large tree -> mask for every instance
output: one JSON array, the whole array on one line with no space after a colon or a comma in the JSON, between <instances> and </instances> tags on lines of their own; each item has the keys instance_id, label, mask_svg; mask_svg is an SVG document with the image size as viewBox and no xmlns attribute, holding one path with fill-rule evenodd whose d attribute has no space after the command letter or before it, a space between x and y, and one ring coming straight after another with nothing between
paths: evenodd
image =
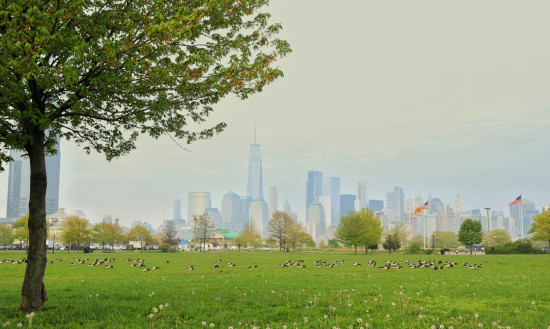
<instances>
[{"instance_id":1,"label":"large tree","mask_svg":"<svg viewBox=\"0 0 550 329\"><path fill-rule=\"evenodd\" d=\"M296 250L296 244L303 244L307 242L307 241L311 239L311 237L306 231L305 227L299 223L293 222L290 226L287 231L287 237L286 242L293 246L293 250Z\"/></svg>"},{"instance_id":2,"label":"large tree","mask_svg":"<svg viewBox=\"0 0 550 329\"><path fill-rule=\"evenodd\" d=\"M368 253L368 248L374 245L377 245L381 240L383 229L380 219L377 217L375 217L372 211L368 209L363 209L359 212L359 216L362 217L365 222L365 229L366 231L364 244L365 248L365 253Z\"/></svg>"},{"instance_id":3,"label":"large tree","mask_svg":"<svg viewBox=\"0 0 550 329\"><path fill-rule=\"evenodd\" d=\"M347 215L341 218L340 223L337 228L335 232L335 237L341 242L346 245L353 246L356 254L357 252L357 246L361 246L365 244L367 232L366 231L366 223L365 218L360 215L360 212L356 211L349 211Z\"/></svg>"},{"instance_id":4,"label":"large tree","mask_svg":"<svg viewBox=\"0 0 550 329\"><path fill-rule=\"evenodd\" d=\"M456 233L449 231L435 231L433 234L435 239L434 246L440 248L446 248L457 247L458 245L458 237Z\"/></svg>"},{"instance_id":5,"label":"large tree","mask_svg":"<svg viewBox=\"0 0 550 329\"><path fill-rule=\"evenodd\" d=\"M483 239L482 244L486 246L503 245L511 242L511 238L507 231L502 229L496 229L483 234Z\"/></svg>"},{"instance_id":6,"label":"large tree","mask_svg":"<svg viewBox=\"0 0 550 329\"><path fill-rule=\"evenodd\" d=\"M137 225L130 230L128 234L128 239L136 241L140 241L141 248L141 252L143 252L144 248L143 244L149 242L153 241L153 238L150 231L145 227L141 225Z\"/></svg>"},{"instance_id":7,"label":"large tree","mask_svg":"<svg viewBox=\"0 0 550 329\"><path fill-rule=\"evenodd\" d=\"M54 152L58 138L72 140L88 151L104 153L108 161L131 151L139 134L147 134L155 138L165 135L190 143L195 140L208 138L223 130L225 123L218 123L199 132L186 129L188 122L201 123L209 116L215 104L228 94L234 94L243 99L261 90L265 85L282 76L282 72L274 66L277 60L291 51L287 42L275 38L282 25L269 23L269 14L260 11L270 0L188 0L144 1L86 0L75 1L61 0L7 0L0 3L0 167L11 160L8 150L22 150L30 160L30 183L29 220L30 243L22 294L21 309L25 311L42 311L47 297L43 279L46 262L46 242L45 197L47 181L44 156Z\"/></svg>"},{"instance_id":8,"label":"large tree","mask_svg":"<svg viewBox=\"0 0 550 329\"><path fill-rule=\"evenodd\" d=\"M105 223L103 226L103 230L102 235L104 236L106 241L110 242L114 252L114 248L116 243L121 242L127 238L124 235L124 233L123 228L115 224L109 223Z\"/></svg>"},{"instance_id":9,"label":"large tree","mask_svg":"<svg viewBox=\"0 0 550 329\"><path fill-rule=\"evenodd\" d=\"M262 245L262 239L261 235L253 221L250 221L245 227L241 233L233 240L233 244L239 246L239 249L241 246L250 248L253 247L257 247Z\"/></svg>"},{"instance_id":10,"label":"large tree","mask_svg":"<svg viewBox=\"0 0 550 329\"><path fill-rule=\"evenodd\" d=\"M535 233L531 238L532 240L543 241L548 241L550 247L550 209L547 209L540 214L536 215L533 220L531 227L527 233Z\"/></svg>"},{"instance_id":11,"label":"large tree","mask_svg":"<svg viewBox=\"0 0 550 329\"><path fill-rule=\"evenodd\" d=\"M69 217L63 224L62 238L66 244L72 245L73 243L77 243L77 252L80 248L80 243L86 240L91 236L92 228L88 227L88 221L85 219L77 217ZM72 248L70 246L69 250Z\"/></svg>"},{"instance_id":12,"label":"large tree","mask_svg":"<svg viewBox=\"0 0 550 329\"><path fill-rule=\"evenodd\" d=\"M288 231L291 226L294 222L290 216L290 215L285 212L281 211L276 211L272 214L272 218L269 221L266 230L270 237L274 239L279 245L280 251L286 243L285 239L286 239Z\"/></svg>"},{"instance_id":13,"label":"large tree","mask_svg":"<svg viewBox=\"0 0 550 329\"><path fill-rule=\"evenodd\" d=\"M474 220L470 219L466 219L462 224L459 230L458 236L458 240L466 245L470 246L470 256L472 253L473 245L482 242L482 227L481 222Z\"/></svg>"},{"instance_id":14,"label":"large tree","mask_svg":"<svg viewBox=\"0 0 550 329\"><path fill-rule=\"evenodd\" d=\"M173 221L165 221L165 223L163 226L162 238L162 242L169 245L176 245L179 241L177 235L178 234L175 222Z\"/></svg>"},{"instance_id":15,"label":"large tree","mask_svg":"<svg viewBox=\"0 0 550 329\"><path fill-rule=\"evenodd\" d=\"M193 215L193 222L194 224L193 229L196 237L202 238L203 242L203 248L200 250L206 250L206 237L209 233L213 231L215 227L214 223L212 221L209 213L205 213L200 215Z\"/></svg>"}]
</instances>

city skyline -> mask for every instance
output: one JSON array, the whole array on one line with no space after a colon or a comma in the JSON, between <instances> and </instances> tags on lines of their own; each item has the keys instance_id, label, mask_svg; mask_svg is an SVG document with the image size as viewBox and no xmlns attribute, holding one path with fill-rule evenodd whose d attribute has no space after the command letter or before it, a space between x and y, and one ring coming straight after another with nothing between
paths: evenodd
<instances>
[{"instance_id":1,"label":"city skyline","mask_svg":"<svg viewBox=\"0 0 550 329\"><path fill-rule=\"evenodd\" d=\"M544 16L550 5L542 1L519 4L511 1L464 2L450 6L436 1L399 2L400 10L394 4L351 1L341 8L325 0L281 1L272 2L269 9L275 22L281 22L284 28L280 37L289 41L295 51L280 63L286 76L244 102L230 97L218 104L205 124L210 126L222 121L228 124L226 131L210 140L190 144L185 151L165 136L156 141L145 137L139 139L136 150L126 157L108 162L99 154L87 155L76 145L62 141L62 149L59 206L68 210L80 209L93 221L109 214L127 224L137 220L158 224L172 211L174 200L182 200L182 214L187 214L187 193L209 191L213 206L219 207L224 194L233 191L241 196L246 195L248 147L253 140L254 122L258 128L258 142L262 146L263 186L276 186L279 200L288 200L305 224L305 182L308 171L321 171L328 177L340 177L342 194L357 194L359 182L364 181L367 199L385 200L385 195L396 186L402 187L407 200L420 192L424 198L431 194L451 206L457 193L462 196L462 209L481 209L488 207L509 213L507 203L520 194L536 203L538 209L550 202L550 192L544 184L550 180L548 148L550 144L547 128L550 123L550 45L542 41L550 25ZM6 214L8 168L0 176L0 217ZM342 47L328 47L325 40L339 40ZM308 14L313 6L318 15Z\"/></svg>"}]
</instances>

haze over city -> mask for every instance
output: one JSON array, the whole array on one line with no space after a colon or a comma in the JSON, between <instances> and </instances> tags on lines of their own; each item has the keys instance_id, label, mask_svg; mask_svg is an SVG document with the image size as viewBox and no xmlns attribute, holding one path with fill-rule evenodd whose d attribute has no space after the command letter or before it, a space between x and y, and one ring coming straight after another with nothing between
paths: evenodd
<instances>
[{"instance_id":1,"label":"haze over city","mask_svg":"<svg viewBox=\"0 0 550 329\"><path fill-rule=\"evenodd\" d=\"M167 137L156 140L141 138L137 149L128 156L109 162L97 154L88 155L74 144L62 141L59 207L82 210L92 222L98 222L107 214L120 218L122 224L129 225L135 218L156 225L171 217L173 200L182 199L182 213L187 220L187 192L211 192L212 207L219 207L223 195L230 191L246 195L249 146L254 140L254 127L257 126L257 142L262 147L264 195L272 185L277 187L280 208L286 197L304 223L307 171L317 170L328 176L341 177L341 194L357 193L357 183L365 180L368 199L386 200L386 193L399 185L409 200L419 193L425 198L430 194L451 205L456 195L461 194L463 209L490 208L508 213L508 203L519 195L536 203L537 210L550 202L550 192L545 185L550 181L548 148L550 144L550 45L545 42L550 25L546 17L550 4L541 0L524 3L509 1L463 2L444 5L437 1L387 3L348 1L346 6L335 7L333 2L317 0L300 1L280 0L271 3L272 20L281 22L284 27L281 37L290 42L294 52L280 63L286 77L276 81L262 92L245 101L227 98L217 105L207 125L211 126L221 121L228 123L226 131L210 140L183 146L190 151L184 150ZM6 213L7 191L7 169L0 177L0 218Z\"/></svg>"}]
</instances>

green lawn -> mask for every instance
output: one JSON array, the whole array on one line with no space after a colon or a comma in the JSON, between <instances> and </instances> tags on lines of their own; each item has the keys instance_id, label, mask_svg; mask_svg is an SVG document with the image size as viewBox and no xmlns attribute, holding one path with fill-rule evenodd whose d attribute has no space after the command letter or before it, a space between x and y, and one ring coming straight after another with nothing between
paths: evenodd
<instances>
[{"instance_id":1,"label":"green lawn","mask_svg":"<svg viewBox=\"0 0 550 329\"><path fill-rule=\"evenodd\" d=\"M231 252L166 254L133 252L81 254L58 252L47 257L54 262L47 265L45 282L49 300L46 304L48 311L36 314L31 321L17 311L25 264L0 263L0 325L15 329L20 322L24 327L73 328L231 328L350 328L428 328L432 327L459 328L550 328L550 255L501 255L455 256L428 255L327 253L319 252ZM436 270L429 268L409 269L402 260L457 262L458 266ZM144 272L123 259L146 259L146 267L160 266L158 270ZM88 266L95 258L115 258L112 269ZM314 260L345 261L339 266L317 268ZM0 259L23 259L24 252L0 252ZM403 269L379 270L386 260L398 261ZM287 260L304 260L305 269L297 266L278 267ZM464 262L483 264L481 268L470 269L462 266ZM92 259L83 264L69 265L78 257ZM375 268L366 266L369 259L378 262ZM211 267L221 258L220 268ZM237 267L227 267L226 262L233 262ZM187 270L188 265L194 265L194 271ZM256 269L248 269L249 265L258 265ZM362 266L353 266L352 262L359 262Z\"/></svg>"}]
</instances>

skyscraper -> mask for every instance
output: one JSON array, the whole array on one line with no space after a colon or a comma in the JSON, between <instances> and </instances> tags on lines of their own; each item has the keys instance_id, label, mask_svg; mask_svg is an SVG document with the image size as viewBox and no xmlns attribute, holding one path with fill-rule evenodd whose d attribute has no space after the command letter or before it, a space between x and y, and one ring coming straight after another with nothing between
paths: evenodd
<instances>
[{"instance_id":1,"label":"skyscraper","mask_svg":"<svg viewBox=\"0 0 550 329\"><path fill-rule=\"evenodd\" d=\"M29 159L23 156L25 153L18 151L11 151L10 155L13 159L9 167L8 187L7 210L6 216L8 220L17 220L29 212L30 186L30 166ZM46 205L46 215L58 212L59 202L60 161L60 151L59 144L60 140L58 138L58 142L55 148L58 152L54 155L47 156L45 160L47 176Z\"/></svg>"},{"instance_id":2,"label":"skyscraper","mask_svg":"<svg viewBox=\"0 0 550 329\"><path fill-rule=\"evenodd\" d=\"M211 201L209 192L188 192L188 222L191 226L193 222L193 215L202 215L205 211L207 209L211 207Z\"/></svg>"},{"instance_id":3,"label":"skyscraper","mask_svg":"<svg viewBox=\"0 0 550 329\"><path fill-rule=\"evenodd\" d=\"M271 219L272 214L276 211L278 210L277 190L276 187L272 187L270 188L269 201L268 207L269 209L269 216Z\"/></svg>"},{"instance_id":4,"label":"skyscraper","mask_svg":"<svg viewBox=\"0 0 550 329\"><path fill-rule=\"evenodd\" d=\"M384 207L384 201L382 200L376 200L372 199L368 201L368 208L374 213L372 214L376 214L376 212L381 212Z\"/></svg>"},{"instance_id":5,"label":"skyscraper","mask_svg":"<svg viewBox=\"0 0 550 329\"><path fill-rule=\"evenodd\" d=\"M356 196L352 194L343 194L341 195L340 196L340 217L346 216L349 211L353 211L354 209L354 201L356 200Z\"/></svg>"},{"instance_id":6,"label":"skyscraper","mask_svg":"<svg viewBox=\"0 0 550 329\"><path fill-rule=\"evenodd\" d=\"M254 140L254 144L250 144L250 150L248 172L247 198L251 201L256 200L264 200L263 195L263 189L262 166L262 159L261 155L260 144L256 144L256 134L255 132Z\"/></svg>"},{"instance_id":7,"label":"skyscraper","mask_svg":"<svg viewBox=\"0 0 550 329\"><path fill-rule=\"evenodd\" d=\"M307 216L308 208L311 203L319 201L318 198L322 193L322 172L314 171L308 171L308 179L306 183L306 218Z\"/></svg>"},{"instance_id":8,"label":"skyscraper","mask_svg":"<svg viewBox=\"0 0 550 329\"><path fill-rule=\"evenodd\" d=\"M330 196L330 213L326 214L331 220L326 222L328 226L332 225L333 227L337 227L340 222L340 177L325 177L323 180L322 190L324 196ZM323 205L326 213L329 209Z\"/></svg>"},{"instance_id":9,"label":"skyscraper","mask_svg":"<svg viewBox=\"0 0 550 329\"><path fill-rule=\"evenodd\" d=\"M358 184L358 190L357 199L359 202L360 209L366 208L367 204L366 188L366 184L364 181L360 181Z\"/></svg>"},{"instance_id":10,"label":"skyscraper","mask_svg":"<svg viewBox=\"0 0 550 329\"><path fill-rule=\"evenodd\" d=\"M393 192L387 192L387 199L386 203L387 208L391 210L393 218L388 218L388 222L395 222L396 225L400 225L404 224L405 212L405 200L403 190L399 187L395 186Z\"/></svg>"},{"instance_id":11,"label":"skyscraper","mask_svg":"<svg viewBox=\"0 0 550 329\"><path fill-rule=\"evenodd\" d=\"M268 220L269 216L267 203L263 200L257 199L250 203L249 217L249 221L254 223L257 230L261 233L263 237L267 237L267 232L266 232Z\"/></svg>"},{"instance_id":12,"label":"skyscraper","mask_svg":"<svg viewBox=\"0 0 550 329\"><path fill-rule=\"evenodd\" d=\"M307 231L318 244L321 239L326 242L327 238L326 229L327 226L325 220L326 216L322 205L319 202L315 201L309 205L307 213L308 215L306 221L306 227Z\"/></svg>"},{"instance_id":13,"label":"skyscraper","mask_svg":"<svg viewBox=\"0 0 550 329\"><path fill-rule=\"evenodd\" d=\"M223 196L221 205L222 225L232 230L236 230L241 231L244 227L242 210L241 205L241 200L239 196L235 192L231 191Z\"/></svg>"},{"instance_id":14,"label":"skyscraper","mask_svg":"<svg viewBox=\"0 0 550 329\"><path fill-rule=\"evenodd\" d=\"M182 219L181 216L181 200L178 199L174 201L173 210L173 218L171 219L177 220L175 221Z\"/></svg>"},{"instance_id":15,"label":"skyscraper","mask_svg":"<svg viewBox=\"0 0 550 329\"><path fill-rule=\"evenodd\" d=\"M456 215L459 215L462 211L461 203L461 199L460 195L457 194L456 198L455 196L454 207L454 211Z\"/></svg>"}]
</instances>

